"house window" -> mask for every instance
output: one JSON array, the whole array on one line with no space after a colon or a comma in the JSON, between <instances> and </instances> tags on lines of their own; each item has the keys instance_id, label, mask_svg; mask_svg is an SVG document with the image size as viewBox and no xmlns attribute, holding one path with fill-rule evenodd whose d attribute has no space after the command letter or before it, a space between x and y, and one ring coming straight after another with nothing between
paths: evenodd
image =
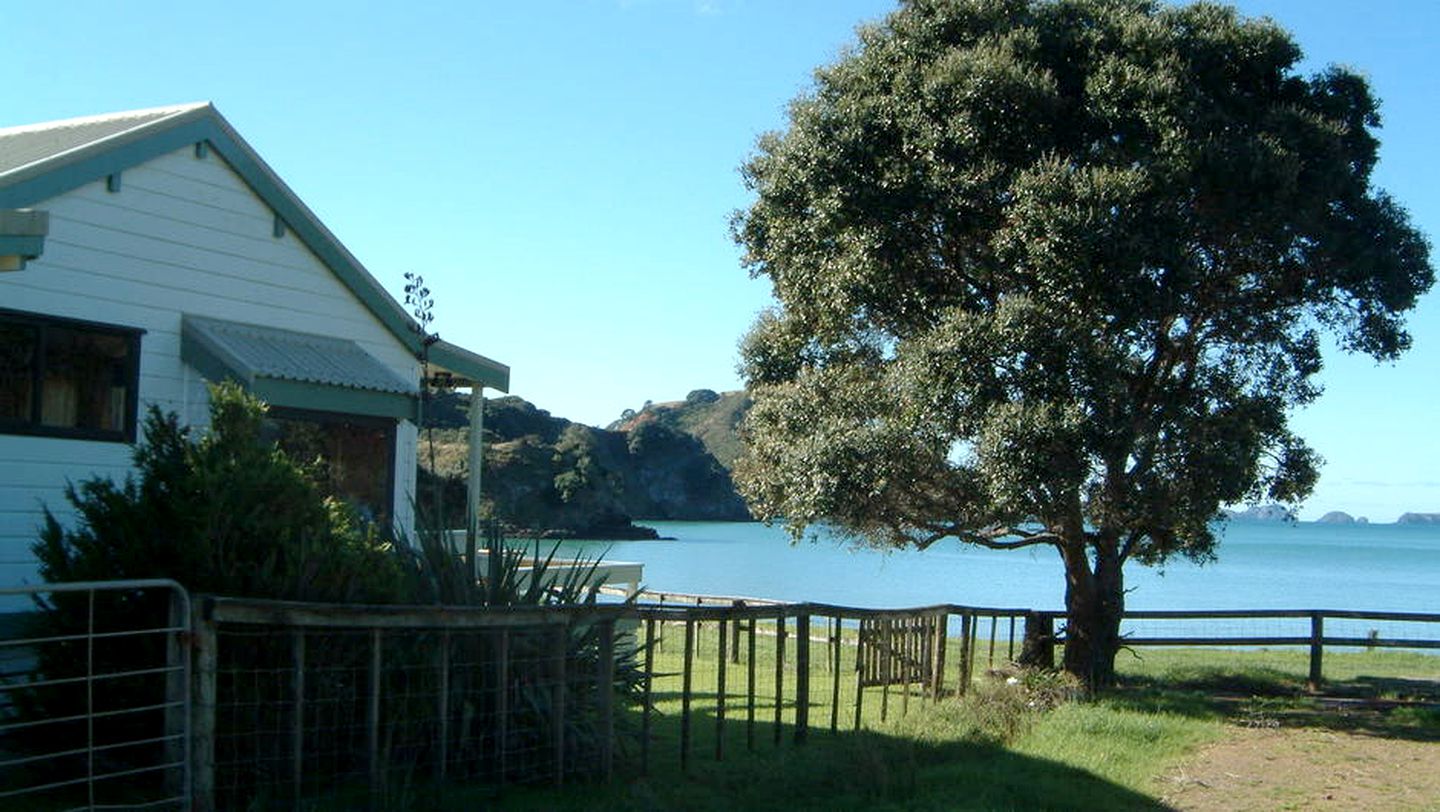
<instances>
[{"instance_id":1,"label":"house window","mask_svg":"<svg viewBox=\"0 0 1440 812\"><path fill-rule=\"evenodd\" d=\"M123 442L134 442L137 408L140 330L0 309L0 433L37 435Z\"/></svg>"},{"instance_id":2,"label":"house window","mask_svg":"<svg viewBox=\"0 0 1440 812\"><path fill-rule=\"evenodd\" d=\"M329 494L347 502L366 520L388 529L392 520L394 455L396 435L396 421L389 419L271 406L267 416L267 434L292 458L310 467Z\"/></svg>"}]
</instances>

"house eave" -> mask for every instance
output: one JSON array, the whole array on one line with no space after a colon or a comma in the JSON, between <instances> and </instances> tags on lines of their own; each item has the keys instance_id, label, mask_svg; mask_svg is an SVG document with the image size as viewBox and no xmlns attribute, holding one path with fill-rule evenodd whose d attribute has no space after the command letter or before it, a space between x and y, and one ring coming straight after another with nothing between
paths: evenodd
<instances>
[{"instance_id":1,"label":"house eave","mask_svg":"<svg viewBox=\"0 0 1440 812\"><path fill-rule=\"evenodd\" d=\"M419 355L422 343L414 321L394 298L245 141L211 103L178 107L175 113L0 174L0 210L29 207L176 150L202 143L222 157L273 211L277 217L408 350ZM508 389L509 367L447 342L440 342L437 363L468 381L504 391Z\"/></svg>"}]
</instances>

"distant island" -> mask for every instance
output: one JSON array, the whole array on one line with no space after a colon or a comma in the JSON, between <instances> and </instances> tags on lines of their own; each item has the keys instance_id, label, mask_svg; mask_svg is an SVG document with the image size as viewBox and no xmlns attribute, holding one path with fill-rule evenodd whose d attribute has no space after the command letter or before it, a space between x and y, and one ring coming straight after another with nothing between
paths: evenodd
<instances>
[{"instance_id":1,"label":"distant island","mask_svg":"<svg viewBox=\"0 0 1440 812\"><path fill-rule=\"evenodd\" d=\"M1294 521L1294 514L1290 509L1277 504L1251 506L1242 511L1225 511L1228 518L1241 520L1258 521Z\"/></svg>"},{"instance_id":2,"label":"distant island","mask_svg":"<svg viewBox=\"0 0 1440 812\"><path fill-rule=\"evenodd\" d=\"M1251 521L1285 521L1294 519L1293 513L1282 505L1269 504L1252 506L1241 511L1229 510L1223 511L1228 519ZM1370 519L1364 516L1356 517L1344 511L1332 510L1321 516L1315 523L1332 524L1370 524ZM1440 512L1405 512L1395 520L1394 524L1440 524Z\"/></svg>"},{"instance_id":3,"label":"distant island","mask_svg":"<svg viewBox=\"0 0 1440 812\"><path fill-rule=\"evenodd\" d=\"M1408 512L1401 515L1396 522L1398 524L1440 524L1440 513L1424 513Z\"/></svg>"},{"instance_id":4,"label":"distant island","mask_svg":"<svg viewBox=\"0 0 1440 812\"><path fill-rule=\"evenodd\" d=\"M704 389L691 392L685 400L658 404L646 402L640 410L628 410L606 430L565 420L514 396L485 401L482 514L498 518L509 535L547 538L654 539L658 533L634 522L648 520L745 521L752 518L731 481L729 469L740 449L736 428L750 401L741 392L719 393ZM427 402L426 427L419 439L419 507L423 512L432 504L436 489L442 489L447 526L464 526L465 468L468 455L468 399L449 392ZM432 465L429 438L436 440Z\"/></svg>"},{"instance_id":5,"label":"distant island","mask_svg":"<svg viewBox=\"0 0 1440 812\"><path fill-rule=\"evenodd\" d=\"M1317 520L1319 523L1338 524L1368 524L1370 520L1366 517L1354 517L1343 511L1330 511Z\"/></svg>"}]
</instances>

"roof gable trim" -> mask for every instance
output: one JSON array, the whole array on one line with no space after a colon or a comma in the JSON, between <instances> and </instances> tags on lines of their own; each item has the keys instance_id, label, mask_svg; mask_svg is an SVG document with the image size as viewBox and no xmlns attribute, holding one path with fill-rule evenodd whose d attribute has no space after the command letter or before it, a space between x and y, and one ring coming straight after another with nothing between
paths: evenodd
<instances>
[{"instance_id":1,"label":"roof gable trim","mask_svg":"<svg viewBox=\"0 0 1440 812\"><path fill-rule=\"evenodd\" d=\"M208 143L290 229L403 345L418 354L422 346L413 321L404 310L211 105L205 103L57 156L53 160L38 162L5 174L0 180L0 208L21 208L51 198L184 147ZM509 391L509 367L444 341L431 348L433 360L466 380L503 391Z\"/></svg>"}]
</instances>

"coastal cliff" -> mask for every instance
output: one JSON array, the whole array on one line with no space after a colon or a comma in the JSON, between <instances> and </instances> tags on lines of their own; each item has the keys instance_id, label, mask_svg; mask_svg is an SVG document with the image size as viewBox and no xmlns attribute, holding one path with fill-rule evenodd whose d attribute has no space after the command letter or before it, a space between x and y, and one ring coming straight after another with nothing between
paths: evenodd
<instances>
[{"instance_id":1,"label":"coastal cliff","mask_svg":"<svg viewBox=\"0 0 1440 812\"><path fill-rule=\"evenodd\" d=\"M633 524L635 520L748 521L749 513L730 480L728 469L696 437L662 419L643 419L617 429L601 429L561 419L516 396L486 400L482 513L500 519L510 533L551 538L654 538L654 530ZM432 427L437 447L432 471L427 434L420 436L421 509L427 508L436 486L444 487L447 523L463 520L465 462L468 454L466 400L450 394L432 401L427 426Z\"/></svg>"}]
</instances>

